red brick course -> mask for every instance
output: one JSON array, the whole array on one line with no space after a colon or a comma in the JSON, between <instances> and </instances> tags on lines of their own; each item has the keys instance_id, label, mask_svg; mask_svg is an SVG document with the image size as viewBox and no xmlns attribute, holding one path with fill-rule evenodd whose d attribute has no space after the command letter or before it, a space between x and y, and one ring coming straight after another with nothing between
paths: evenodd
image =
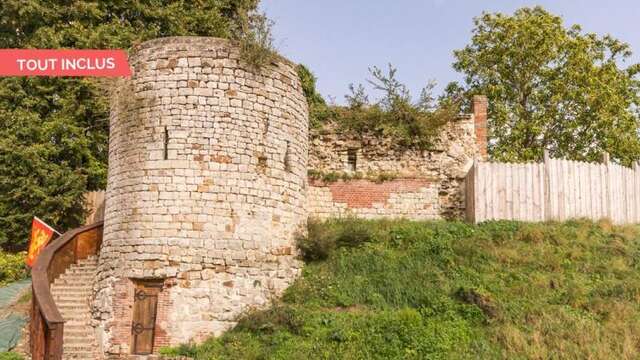
<instances>
[{"instance_id":1,"label":"red brick course","mask_svg":"<svg viewBox=\"0 0 640 360\"><path fill-rule=\"evenodd\" d=\"M134 288L132 282L128 279L122 279L114 284L113 309L113 320L110 326L112 342L111 343L116 351L128 353L131 340L132 310L134 295Z\"/></svg>"},{"instance_id":2,"label":"red brick course","mask_svg":"<svg viewBox=\"0 0 640 360\"><path fill-rule=\"evenodd\" d=\"M333 183L324 184L320 182L314 182L312 186L328 186L332 195L333 201L347 204L348 208L372 208L374 203L386 203L391 193L413 192L417 191L421 188L427 187L431 182L425 179L399 179L378 183L368 180L358 180L340 181Z\"/></svg>"}]
</instances>

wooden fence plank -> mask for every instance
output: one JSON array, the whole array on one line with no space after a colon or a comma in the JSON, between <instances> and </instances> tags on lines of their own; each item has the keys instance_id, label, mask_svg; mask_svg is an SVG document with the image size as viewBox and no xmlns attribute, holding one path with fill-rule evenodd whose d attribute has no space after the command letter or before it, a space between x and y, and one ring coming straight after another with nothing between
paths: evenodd
<instances>
[{"instance_id":1,"label":"wooden fence plank","mask_svg":"<svg viewBox=\"0 0 640 360\"><path fill-rule=\"evenodd\" d=\"M465 181L466 193L467 217L472 221L479 222L491 219L509 219L526 221L565 220L573 218L589 218L593 220L609 218L615 223L640 223L640 167L637 163L631 168L606 162L602 164L573 161L562 159L552 159L545 155L545 161L541 163L525 163L515 164L505 163L475 162Z\"/></svg>"},{"instance_id":2,"label":"wooden fence plank","mask_svg":"<svg viewBox=\"0 0 640 360\"><path fill-rule=\"evenodd\" d=\"M532 175L533 177L532 171L532 167L530 163L526 163L525 166L525 196L526 218L527 221L533 221L533 213L532 208L533 202Z\"/></svg>"}]
</instances>

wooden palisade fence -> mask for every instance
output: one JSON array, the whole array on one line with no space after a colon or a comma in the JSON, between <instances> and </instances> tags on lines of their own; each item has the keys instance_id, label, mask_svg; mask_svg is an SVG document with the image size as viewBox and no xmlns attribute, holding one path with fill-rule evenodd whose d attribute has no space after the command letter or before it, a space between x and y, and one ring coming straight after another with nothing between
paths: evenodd
<instances>
[{"instance_id":1,"label":"wooden palisade fence","mask_svg":"<svg viewBox=\"0 0 640 360\"><path fill-rule=\"evenodd\" d=\"M468 220L475 222L500 219L528 221L563 220L582 218L597 220L607 217L617 224L632 223L640 223L640 169L636 162L632 168L610 163L606 153L602 163L590 163L560 159L551 159L545 152L545 161L541 163L523 163L519 164L482 162L476 161L466 177L466 199Z\"/></svg>"},{"instance_id":2,"label":"wooden palisade fence","mask_svg":"<svg viewBox=\"0 0 640 360\"><path fill-rule=\"evenodd\" d=\"M96 222L102 221L104 217L105 197L105 191L104 190L100 191L96 191L85 193L85 208L87 209L87 213L84 224L92 224Z\"/></svg>"}]
</instances>

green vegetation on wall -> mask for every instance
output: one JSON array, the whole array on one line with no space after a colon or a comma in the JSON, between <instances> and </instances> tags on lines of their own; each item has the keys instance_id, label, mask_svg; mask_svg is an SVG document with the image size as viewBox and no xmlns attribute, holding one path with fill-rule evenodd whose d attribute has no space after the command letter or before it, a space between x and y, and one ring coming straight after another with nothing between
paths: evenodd
<instances>
[{"instance_id":1,"label":"green vegetation on wall","mask_svg":"<svg viewBox=\"0 0 640 360\"><path fill-rule=\"evenodd\" d=\"M308 179L317 180L327 183L334 183L341 180L344 181L364 179L378 183L382 183L387 181L391 181L399 177L399 174L394 172L384 172L386 171L364 173L360 172L330 171L327 172L310 169L308 172Z\"/></svg>"},{"instance_id":2,"label":"green vegetation on wall","mask_svg":"<svg viewBox=\"0 0 640 360\"><path fill-rule=\"evenodd\" d=\"M489 100L489 152L493 159L511 161L541 160L545 149L549 149L553 157L566 157L577 160L599 160L603 151L609 152L613 158L626 165L640 158L639 118L640 92L640 64L626 63L632 55L629 45L608 35L602 36L583 32L579 26L565 27L561 18L539 7L518 9L512 16L499 13L485 13L475 19L475 26L470 44L455 53L454 68L465 75L464 91L470 94L486 94ZM451 85L448 89L452 94L461 91L460 85Z\"/></svg>"},{"instance_id":3,"label":"green vegetation on wall","mask_svg":"<svg viewBox=\"0 0 640 360\"><path fill-rule=\"evenodd\" d=\"M432 95L433 82L423 88L417 101L413 99L407 87L396 78L397 69L390 65L386 71L376 67L370 69L371 77L368 81L375 89L383 94L378 101L372 102L362 85L349 85L350 94L346 96L347 106L328 105L315 88L316 79L305 66L299 65L298 71L309 106L310 122L313 130L320 131L327 125L336 125L338 131L357 137L364 135L371 135L392 138L401 146L425 149L433 145L442 125L459 115L458 101L446 101L437 103Z\"/></svg>"},{"instance_id":4,"label":"green vegetation on wall","mask_svg":"<svg viewBox=\"0 0 640 360\"><path fill-rule=\"evenodd\" d=\"M24 249L27 241L31 218L36 215L61 231L78 226L83 218L83 192L105 188L107 163L108 107L106 92L93 79L59 78L22 78L0 78L0 247L9 250ZM129 48L135 44L152 38L181 35L213 36L238 39L247 51L247 60L259 63L268 52L262 52L254 44L270 45L267 20L254 13L259 0L218 0L186 1L150 0L100 1L4 0L0 9L0 48ZM262 31L248 36L247 31Z\"/></svg>"},{"instance_id":5,"label":"green vegetation on wall","mask_svg":"<svg viewBox=\"0 0 640 360\"><path fill-rule=\"evenodd\" d=\"M302 277L284 293L283 300L266 310L252 312L241 319L237 327L222 336L199 345L186 345L172 349L163 349L163 353L188 355L198 359L568 359L637 359L640 355L640 310L637 305L640 288L640 229L634 226L616 227L607 222L574 221L563 223L531 224L512 222L489 222L477 226L454 222L436 222L333 220L323 223L311 222L308 236L300 239L302 254L307 261Z\"/></svg>"}]
</instances>

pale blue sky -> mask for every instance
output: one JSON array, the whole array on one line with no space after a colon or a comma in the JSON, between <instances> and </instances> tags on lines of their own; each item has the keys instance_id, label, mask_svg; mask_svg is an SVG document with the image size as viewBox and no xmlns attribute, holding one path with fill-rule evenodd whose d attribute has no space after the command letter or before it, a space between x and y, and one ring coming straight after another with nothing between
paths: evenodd
<instances>
[{"instance_id":1,"label":"pale blue sky","mask_svg":"<svg viewBox=\"0 0 640 360\"><path fill-rule=\"evenodd\" d=\"M262 9L275 22L274 33L278 50L292 60L308 65L318 78L318 89L325 97L332 96L341 104L349 83L364 83L368 75L367 67L374 65L384 66L391 61L398 69L398 77L409 86L414 93L431 78L438 82L438 91L449 82L462 79L451 67L453 60L452 51L463 47L470 41L473 17L480 15L483 10L493 12L497 11L511 13L519 7L541 5L550 11L563 17L566 25L579 24L587 31L602 34L608 33L630 44L634 52L633 61L640 62L640 0L587 0L583 1L571 0L558 1L494 0L487 1L467 0L262 0Z\"/></svg>"}]
</instances>

